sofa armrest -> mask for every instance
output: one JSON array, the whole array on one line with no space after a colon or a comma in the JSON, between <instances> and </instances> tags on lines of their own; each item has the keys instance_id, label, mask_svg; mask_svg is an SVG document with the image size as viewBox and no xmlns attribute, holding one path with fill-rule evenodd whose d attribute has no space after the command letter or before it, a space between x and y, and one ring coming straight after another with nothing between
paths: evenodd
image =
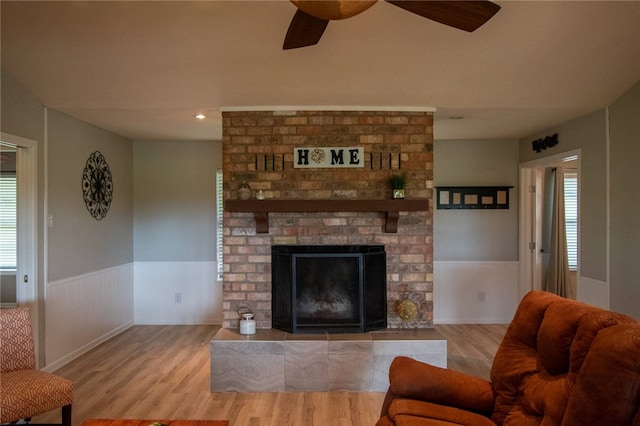
<instances>
[{"instance_id":1,"label":"sofa armrest","mask_svg":"<svg viewBox=\"0 0 640 426\"><path fill-rule=\"evenodd\" d=\"M600 331L595 338L579 372L561 425L576 426L588 424L607 425L640 425L640 324L618 324Z\"/></svg>"},{"instance_id":2,"label":"sofa armrest","mask_svg":"<svg viewBox=\"0 0 640 426\"><path fill-rule=\"evenodd\" d=\"M463 373L452 370L437 367L406 357L396 357L390 366L389 375L390 384L389 393L396 397L415 399L473 411L481 414L490 415L493 409L495 397L490 383L483 379Z\"/></svg>"}]
</instances>

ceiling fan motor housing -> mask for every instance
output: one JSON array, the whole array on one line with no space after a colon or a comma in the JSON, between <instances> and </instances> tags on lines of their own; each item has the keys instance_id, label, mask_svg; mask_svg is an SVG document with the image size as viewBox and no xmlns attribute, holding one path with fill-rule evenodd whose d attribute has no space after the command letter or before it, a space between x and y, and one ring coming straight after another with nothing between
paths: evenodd
<instances>
[{"instance_id":1,"label":"ceiling fan motor housing","mask_svg":"<svg viewBox=\"0 0 640 426\"><path fill-rule=\"evenodd\" d=\"M356 15L366 10L375 4L377 0L289 0L298 8L289 26L283 45L284 50L299 48L317 44L322 36L330 20L336 20L345 19ZM500 6L488 0L386 0L388 3L420 16L471 33L488 21L499 10Z\"/></svg>"},{"instance_id":2,"label":"ceiling fan motor housing","mask_svg":"<svg viewBox=\"0 0 640 426\"><path fill-rule=\"evenodd\" d=\"M331 20L337 20L349 18L362 12L374 5L378 0L322 0L318 1L312 0L290 0L295 6L308 14L320 19Z\"/></svg>"}]
</instances>

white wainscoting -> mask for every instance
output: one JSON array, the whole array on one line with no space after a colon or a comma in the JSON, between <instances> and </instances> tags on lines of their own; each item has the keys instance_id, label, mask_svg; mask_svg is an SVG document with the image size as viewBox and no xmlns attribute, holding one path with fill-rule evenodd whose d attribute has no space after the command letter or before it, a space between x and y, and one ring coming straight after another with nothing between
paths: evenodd
<instances>
[{"instance_id":1,"label":"white wainscoting","mask_svg":"<svg viewBox=\"0 0 640 426\"><path fill-rule=\"evenodd\" d=\"M221 324L223 315L222 310L222 283L217 281L217 270L215 262L136 262L134 269L134 324L154 325L175 324Z\"/></svg>"},{"instance_id":2,"label":"white wainscoting","mask_svg":"<svg viewBox=\"0 0 640 426\"><path fill-rule=\"evenodd\" d=\"M434 311L434 323L439 324L487 323L507 323L511 322L518 303L518 262L446 261L434 261L434 291L433 295Z\"/></svg>"},{"instance_id":3,"label":"white wainscoting","mask_svg":"<svg viewBox=\"0 0 640 426\"><path fill-rule=\"evenodd\" d=\"M577 295L576 299L583 302L609 310L610 308L610 288L609 283L582 276L579 276L577 282Z\"/></svg>"},{"instance_id":4,"label":"white wainscoting","mask_svg":"<svg viewBox=\"0 0 640 426\"><path fill-rule=\"evenodd\" d=\"M46 364L45 370L53 371L81 355L129 327L133 324L133 264L126 264L115 267L65 279L47 283L45 300Z\"/></svg>"}]
</instances>

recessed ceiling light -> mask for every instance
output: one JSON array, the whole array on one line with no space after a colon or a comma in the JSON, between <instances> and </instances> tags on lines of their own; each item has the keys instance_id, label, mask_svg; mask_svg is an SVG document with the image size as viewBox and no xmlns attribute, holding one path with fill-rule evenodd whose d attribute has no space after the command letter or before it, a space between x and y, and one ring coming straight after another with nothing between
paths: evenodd
<instances>
[{"instance_id":1,"label":"recessed ceiling light","mask_svg":"<svg viewBox=\"0 0 640 426\"><path fill-rule=\"evenodd\" d=\"M202 114L198 114L194 116L197 119L202 120L206 118L206 116Z\"/></svg>"}]
</instances>

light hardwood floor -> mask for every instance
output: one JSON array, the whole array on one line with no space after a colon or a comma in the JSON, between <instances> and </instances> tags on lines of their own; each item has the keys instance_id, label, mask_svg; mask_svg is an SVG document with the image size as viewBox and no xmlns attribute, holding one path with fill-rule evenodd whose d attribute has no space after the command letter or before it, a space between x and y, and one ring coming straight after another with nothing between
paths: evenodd
<instances>
[{"instance_id":1,"label":"light hardwood floor","mask_svg":"<svg viewBox=\"0 0 640 426\"><path fill-rule=\"evenodd\" d=\"M209 393L209 342L219 327L213 326L134 326L55 372L74 381L73 426L79 426L85 420L92 418L191 419L230 420L230 426L344 426L373 426L378 419L384 394L380 392L343 392ZM448 340L448 364L450 368L487 378L496 349L506 330L506 325L440 325L436 327ZM35 417L33 422L48 422L59 421L59 411Z\"/></svg>"}]
</instances>

